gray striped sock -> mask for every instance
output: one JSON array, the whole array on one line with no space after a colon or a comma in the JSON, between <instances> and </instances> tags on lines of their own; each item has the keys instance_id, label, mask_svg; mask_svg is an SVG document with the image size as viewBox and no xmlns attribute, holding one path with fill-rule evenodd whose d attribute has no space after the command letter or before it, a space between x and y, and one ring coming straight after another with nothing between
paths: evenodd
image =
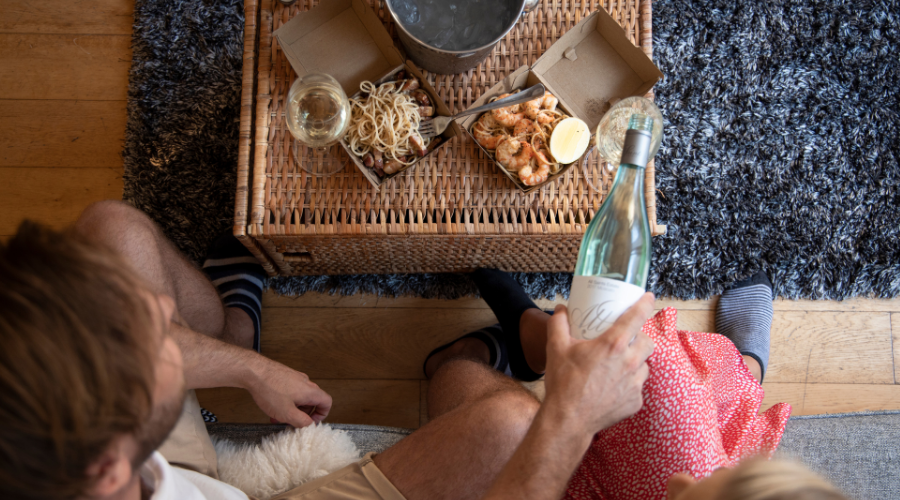
<instances>
[{"instance_id":1,"label":"gray striped sock","mask_svg":"<svg viewBox=\"0 0 900 500\"><path fill-rule=\"evenodd\" d=\"M773 318L773 294L772 285L762 271L748 280L737 283L722 294L716 312L716 328L719 333L729 338L735 345L740 353L755 358L760 364L762 376L764 377L770 353L770 337Z\"/></svg>"}]
</instances>

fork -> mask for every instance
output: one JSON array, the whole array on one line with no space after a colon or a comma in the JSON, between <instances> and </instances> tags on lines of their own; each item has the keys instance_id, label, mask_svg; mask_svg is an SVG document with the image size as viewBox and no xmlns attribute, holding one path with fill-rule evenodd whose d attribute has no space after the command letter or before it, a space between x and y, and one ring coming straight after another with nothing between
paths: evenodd
<instances>
[{"instance_id":1,"label":"fork","mask_svg":"<svg viewBox=\"0 0 900 500\"><path fill-rule=\"evenodd\" d=\"M437 136L443 133L452 121L461 117L523 103L532 100L543 97L545 93L545 87L541 84L537 84L523 91L478 107L465 110L452 117L438 116L431 119L424 120L420 122L418 132L426 140Z\"/></svg>"}]
</instances>

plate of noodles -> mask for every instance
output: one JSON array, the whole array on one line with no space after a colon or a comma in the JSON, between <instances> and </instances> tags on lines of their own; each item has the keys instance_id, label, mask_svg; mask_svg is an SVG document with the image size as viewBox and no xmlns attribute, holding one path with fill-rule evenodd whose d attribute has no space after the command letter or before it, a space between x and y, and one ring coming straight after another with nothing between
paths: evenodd
<instances>
[{"instance_id":1,"label":"plate of noodles","mask_svg":"<svg viewBox=\"0 0 900 500\"><path fill-rule=\"evenodd\" d=\"M382 182L411 167L457 133L455 128L450 128L441 136L425 139L418 132L420 122L438 114L449 115L449 111L422 77L408 67L401 67L376 83L367 80L360 83L360 91L350 98L351 108L350 125L341 142L353 160L376 187Z\"/></svg>"},{"instance_id":2,"label":"plate of noodles","mask_svg":"<svg viewBox=\"0 0 900 500\"><path fill-rule=\"evenodd\" d=\"M528 188L539 186L566 167L555 160L550 151L549 145L552 132L559 123L570 116L559 108L559 99L549 92L545 92L543 97L521 104L502 108L486 112L476 120L469 131L477 143L512 178ZM489 102L512 94L505 93L492 98Z\"/></svg>"}]
</instances>

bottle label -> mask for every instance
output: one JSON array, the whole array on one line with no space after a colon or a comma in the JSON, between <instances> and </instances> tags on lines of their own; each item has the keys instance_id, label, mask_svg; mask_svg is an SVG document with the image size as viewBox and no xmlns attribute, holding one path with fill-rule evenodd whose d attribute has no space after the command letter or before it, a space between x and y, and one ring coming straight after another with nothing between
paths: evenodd
<instances>
[{"instance_id":1,"label":"bottle label","mask_svg":"<svg viewBox=\"0 0 900 500\"><path fill-rule=\"evenodd\" d=\"M581 276L575 275L573 280L568 307L571 335L576 338L583 339L592 339L597 337L607 330L627 309L636 303L645 292L643 288L618 280L596 276Z\"/></svg>"}]
</instances>

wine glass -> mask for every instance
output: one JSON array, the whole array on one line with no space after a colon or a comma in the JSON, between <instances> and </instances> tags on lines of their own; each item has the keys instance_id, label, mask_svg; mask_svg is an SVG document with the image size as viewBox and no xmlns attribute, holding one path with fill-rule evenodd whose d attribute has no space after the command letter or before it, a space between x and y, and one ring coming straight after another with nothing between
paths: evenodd
<instances>
[{"instance_id":1,"label":"wine glass","mask_svg":"<svg viewBox=\"0 0 900 500\"><path fill-rule=\"evenodd\" d=\"M595 141L583 157L582 166L584 176L590 188L596 192L602 192L600 186L596 186L591 180L589 164L595 149L599 152L601 159L607 163L607 167L610 171L620 163L625 136L631 116L637 113L653 119L649 157L653 158L661 145L663 119L659 109L651 100L637 96L623 99L616 103L602 118L596 130Z\"/></svg>"},{"instance_id":2,"label":"wine glass","mask_svg":"<svg viewBox=\"0 0 900 500\"><path fill-rule=\"evenodd\" d=\"M337 143L344 135L349 125L351 113L349 99L336 79L327 74L314 72L305 75L294 82L288 94L288 104L287 123L289 131L297 139L293 144L293 151L301 168L313 175L322 176L331 175L343 169L348 160Z\"/></svg>"},{"instance_id":3,"label":"wine glass","mask_svg":"<svg viewBox=\"0 0 900 500\"><path fill-rule=\"evenodd\" d=\"M621 159L625 136L632 114L641 114L653 119L649 157L653 158L661 145L663 119L659 108L649 99L635 96L626 98L621 100L611 107L601 120L596 130L596 145L602 158L612 167L619 165Z\"/></svg>"}]
</instances>

